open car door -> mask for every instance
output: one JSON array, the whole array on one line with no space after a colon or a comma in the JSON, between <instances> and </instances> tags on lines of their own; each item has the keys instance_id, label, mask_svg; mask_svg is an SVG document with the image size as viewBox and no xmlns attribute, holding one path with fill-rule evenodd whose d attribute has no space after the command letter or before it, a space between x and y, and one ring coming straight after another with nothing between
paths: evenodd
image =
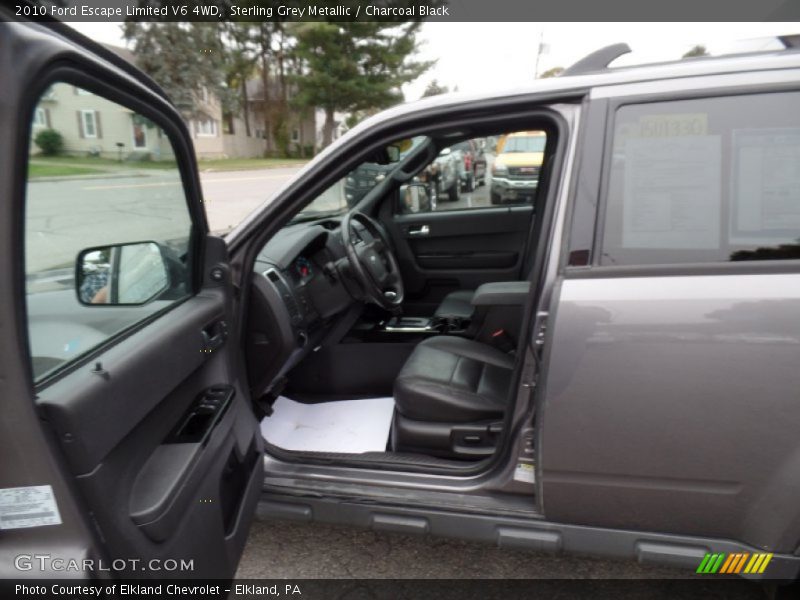
<instances>
[{"instance_id":1,"label":"open car door","mask_svg":"<svg viewBox=\"0 0 800 600\"><path fill-rule=\"evenodd\" d=\"M80 562L79 575L98 577L98 567L118 577L230 577L234 574L263 484L263 442L251 406L243 374L225 243L208 235L191 137L182 117L156 85L113 52L61 27L0 21L0 215L0 457L0 522L3 564L15 565L12 556L42 554ZM22 562L5 577L58 575L66 562ZM46 157L53 138L60 139L61 156Z\"/></svg>"}]
</instances>

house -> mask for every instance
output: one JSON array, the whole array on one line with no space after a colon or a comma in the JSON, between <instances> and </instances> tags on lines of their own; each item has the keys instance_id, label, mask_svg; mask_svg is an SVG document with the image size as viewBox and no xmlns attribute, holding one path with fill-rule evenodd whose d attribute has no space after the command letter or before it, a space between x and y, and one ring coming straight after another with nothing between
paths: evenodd
<instances>
[{"instance_id":1,"label":"house","mask_svg":"<svg viewBox=\"0 0 800 600\"><path fill-rule=\"evenodd\" d=\"M173 157L171 145L162 130L149 120L118 104L73 85L65 83L58 83L51 86L42 97L34 112L31 133L33 139L40 130L46 128L53 129L62 134L66 154L96 156L115 159L128 159L132 158L162 160ZM31 144L32 153L39 149Z\"/></svg>"},{"instance_id":2,"label":"house","mask_svg":"<svg viewBox=\"0 0 800 600\"><path fill-rule=\"evenodd\" d=\"M274 130L275 122L270 121L268 126L265 114L266 107L263 81L259 78L254 78L247 81L245 107L238 115L226 115L224 127L225 151L228 156L261 156L281 151ZM321 109L312 109L304 111L290 109L286 128L287 142L289 153L295 156L310 156L323 148L323 127L326 113ZM346 123L347 113L335 112L336 124L333 134L333 141L347 131ZM274 103L280 92L278 84L273 79L269 96ZM294 94L290 89L290 97Z\"/></svg>"},{"instance_id":3,"label":"house","mask_svg":"<svg viewBox=\"0 0 800 600\"><path fill-rule=\"evenodd\" d=\"M172 156L170 145L162 131L146 119L87 91L68 84L54 84L42 98L34 116L33 134L45 127L59 131L64 139L66 154L99 156L118 159L145 159L158 160ZM198 159L249 158L281 154L282 149L278 143L273 121L267 122L264 112L270 108L265 99L263 80L254 78L246 82L246 100L239 114L225 114L220 99L204 86L198 90L193 113L185 115ZM302 111L289 109L286 133L286 148L292 156L311 156L322 148L324 113L321 109ZM346 113L336 113L335 140L346 131ZM106 46L125 59L135 64L135 55L125 48ZM273 101L280 94L274 79L267 96ZM32 152L39 151L32 143Z\"/></svg>"}]
</instances>

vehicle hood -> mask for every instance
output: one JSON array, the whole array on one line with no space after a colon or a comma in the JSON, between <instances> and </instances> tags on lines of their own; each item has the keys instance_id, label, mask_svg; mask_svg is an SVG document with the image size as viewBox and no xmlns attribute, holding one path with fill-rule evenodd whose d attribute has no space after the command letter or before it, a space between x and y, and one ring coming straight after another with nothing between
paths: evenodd
<instances>
[{"instance_id":1,"label":"vehicle hood","mask_svg":"<svg viewBox=\"0 0 800 600\"><path fill-rule=\"evenodd\" d=\"M544 154L543 152L510 152L508 153L502 153L496 156L495 161L495 165L512 166L510 167L521 166L541 166Z\"/></svg>"}]
</instances>

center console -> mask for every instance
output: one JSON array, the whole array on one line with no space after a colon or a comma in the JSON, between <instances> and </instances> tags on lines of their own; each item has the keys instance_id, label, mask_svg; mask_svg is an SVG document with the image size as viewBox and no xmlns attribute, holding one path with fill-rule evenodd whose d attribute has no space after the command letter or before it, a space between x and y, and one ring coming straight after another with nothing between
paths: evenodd
<instances>
[{"instance_id":1,"label":"center console","mask_svg":"<svg viewBox=\"0 0 800 600\"><path fill-rule=\"evenodd\" d=\"M400 317L394 317L380 324L380 330L390 333L444 334L462 335L466 334L470 326L471 320L457 317L417 317L404 316Z\"/></svg>"},{"instance_id":2,"label":"center console","mask_svg":"<svg viewBox=\"0 0 800 600\"><path fill-rule=\"evenodd\" d=\"M521 325L522 312L530 291L530 283L526 281L512 281L483 284L473 293L471 301L473 311L470 317L439 315L432 317L396 316L372 325L373 333L399 336L400 334L421 336L434 335L458 335L484 341L501 330L515 337Z\"/></svg>"}]
</instances>

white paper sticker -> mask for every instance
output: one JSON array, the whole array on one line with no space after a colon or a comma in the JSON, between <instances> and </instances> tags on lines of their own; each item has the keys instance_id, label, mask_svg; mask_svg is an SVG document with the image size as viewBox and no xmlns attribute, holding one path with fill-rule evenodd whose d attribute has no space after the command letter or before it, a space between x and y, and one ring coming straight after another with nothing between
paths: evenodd
<instances>
[{"instance_id":1,"label":"white paper sticker","mask_svg":"<svg viewBox=\"0 0 800 600\"><path fill-rule=\"evenodd\" d=\"M535 483L535 474L534 465L530 463L518 463L515 469L513 480L533 484Z\"/></svg>"},{"instance_id":2,"label":"white paper sticker","mask_svg":"<svg viewBox=\"0 0 800 600\"><path fill-rule=\"evenodd\" d=\"M735 153L733 217L731 221L731 241L735 243L776 245L782 243L795 243L795 233L800 225L800 171L797 167L800 156L800 129L767 129L763 130L734 130L734 149Z\"/></svg>"},{"instance_id":3,"label":"white paper sticker","mask_svg":"<svg viewBox=\"0 0 800 600\"><path fill-rule=\"evenodd\" d=\"M57 525L62 523L51 485L34 486L0 489L0 529L13 529L35 527L50 525Z\"/></svg>"},{"instance_id":4,"label":"white paper sticker","mask_svg":"<svg viewBox=\"0 0 800 600\"><path fill-rule=\"evenodd\" d=\"M623 216L623 247L632 248L713 249L719 247L720 206L721 145L719 136L685 136L667 138L632 138L627 141L625 149L625 170Z\"/></svg>"}]
</instances>

